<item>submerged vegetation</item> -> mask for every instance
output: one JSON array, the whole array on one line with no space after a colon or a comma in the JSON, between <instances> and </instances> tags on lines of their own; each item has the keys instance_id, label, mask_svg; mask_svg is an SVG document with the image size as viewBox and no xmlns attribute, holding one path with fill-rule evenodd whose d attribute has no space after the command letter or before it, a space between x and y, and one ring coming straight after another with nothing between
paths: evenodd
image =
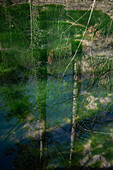
<instances>
[{"instance_id":1,"label":"submerged vegetation","mask_svg":"<svg viewBox=\"0 0 113 170\"><path fill-rule=\"evenodd\" d=\"M90 168L107 168L113 166L112 142L113 112L113 96L112 89L113 79L112 75L113 71L113 26L112 19L106 14L99 10L94 10L89 24L87 24L90 15L90 11L82 10L66 10L64 6L60 5L53 5L31 6L28 4L22 4L20 5L15 5L0 7L0 84L1 103L0 107L1 113L1 126L3 126L1 133L0 142L6 141L0 147L1 151L1 168L14 169L51 169L63 167L64 168L75 167L79 169L83 167ZM71 64L67 67L75 53L78 47L77 53ZM80 43L86 29L86 32L81 44ZM67 68L65 75L63 75L66 68ZM4 153L5 158L2 157ZM8 162L7 166L5 162Z\"/></svg>"}]
</instances>

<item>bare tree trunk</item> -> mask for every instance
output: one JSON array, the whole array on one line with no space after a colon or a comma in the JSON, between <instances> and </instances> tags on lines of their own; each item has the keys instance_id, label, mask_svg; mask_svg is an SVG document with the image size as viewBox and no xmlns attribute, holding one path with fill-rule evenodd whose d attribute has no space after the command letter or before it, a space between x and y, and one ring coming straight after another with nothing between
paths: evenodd
<instances>
[{"instance_id":1,"label":"bare tree trunk","mask_svg":"<svg viewBox=\"0 0 113 170\"><path fill-rule=\"evenodd\" d=\"M72 119L72 126L71 135L71 139L70 154L70 163L71 163L73 151L74 143L76 135L75 133L76 133L77 124L76 120L77 122L76 117L77 119L77 113L76 115L77 111L77 65L75 61L74 66L74 78L73 93L73 107L72 114L73 112Z\"/></svg>"},{"instance_id":2,"label":"bare tree trunk","mask_svg":"<svg viewBox=\"0 0 113 170\"><path fill-rule=\"evenodd\" d=\"M79 54L79 56L77 56L76 62L73 63L73 82L74 80L73 89L73 103L72 118L72 124L71 137L70 152L70 165L72 162L74 150L74 146L76 137L77 130L77 126L79 114L79 101L81 86L81 54ZM72 56L74 51L73 49L73 45L74 46L72 42ZM83 52L81 51L80 51L80 53ZM79 49L81 50L83 49Z\"/></svg>"}]
</instances>

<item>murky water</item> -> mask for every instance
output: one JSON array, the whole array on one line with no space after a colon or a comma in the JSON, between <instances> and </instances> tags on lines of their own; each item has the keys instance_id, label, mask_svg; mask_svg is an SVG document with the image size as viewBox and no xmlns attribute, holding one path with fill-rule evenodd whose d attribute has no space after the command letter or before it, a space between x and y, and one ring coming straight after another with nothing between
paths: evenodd
<instances>
[{"instance_id":1,"label":"murky water","mask_svg":"<svg viewBox=\"0 0 113 170\"><path fill-rule=\"evenodd\" d=\"M52 6L32 7L32 17L30 18L29 5L21 5L19 6L13 6L9 8L1 9L1 13L0 46L0 113L0 169L32 169L77 168L108 168L113 166L113 94L112 89L113 79L112 75L113 71L113 42L111 29L109 29L110 18L105 14L103 14L99 11L95 10L84 40L80 47L74 60L70 62L79 44L87 23L89 12L85 11L67 11L61 6ZM66 66L70 63L69 67Z\"/></svg>"}]
</instances>

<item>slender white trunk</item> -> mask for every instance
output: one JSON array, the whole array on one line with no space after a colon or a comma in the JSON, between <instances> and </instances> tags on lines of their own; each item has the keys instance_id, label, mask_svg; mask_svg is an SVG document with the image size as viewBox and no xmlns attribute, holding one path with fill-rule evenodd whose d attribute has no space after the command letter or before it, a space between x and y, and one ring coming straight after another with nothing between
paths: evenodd
<instances>
[{"instance_id":1,"label":"slender white trunk","mask_svg":"<svg viewBox=\"0 0 113 170\"><path fill-rule=\"evenodd\" d=\"M78 93L77 84L77 64L75 61L74 68L74 78L73 93L73 107L72 114L73 112L72 119L72 126L71 135L71 139L70 154L70 163L71 163L73 151L74 143L76 132L76 126L77 112L77 91Z\"/></svg>"}]
</instances>

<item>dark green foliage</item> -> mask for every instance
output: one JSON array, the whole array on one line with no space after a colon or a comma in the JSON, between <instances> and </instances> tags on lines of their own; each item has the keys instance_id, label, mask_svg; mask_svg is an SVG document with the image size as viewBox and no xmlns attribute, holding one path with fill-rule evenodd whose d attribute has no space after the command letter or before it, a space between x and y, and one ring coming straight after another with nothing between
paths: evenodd
<instances>
[{"instance_id":1,"label":"dark green foliage","mask_svg":"<svg viewBox=\"0 0 113 170\"><path fill-rule=\"evenodd\" d=\"M6 32L4 31L13 32L28 31L30 26L30 21L29 6L28 4L24 4L22 5L16 6L4 7L0 7L0 32Z\"/></svg>"},{"instance_id":2,"label":"dark green foliage","mask_svg":"<svg viewBox=\"0 0 113 170\"><path fill-rule=\"evenodd\" d=\"M72 55L76 54L75 53L75 48L76 50L78 46L80 42L81 41L77 41L72 39L71 44L72 50L71 48L72 52ZM82 52L82 46L81 44L78 50L77 55L80 55Z\"/></svg>"},{"instance_id":3,"label":"dark green foliage","mask_svg":"<svg viewBox=\"0 0 113 170\"><path fill-rule=\"evenodd\" d=\"M47 164L50 158L50 157L45 156L45 159L43 161L43 165L42 162L40 160L40 156L39 141L37 140L30 140L29 142L23 141L20 143L18 143L14 146L16 147L8 147L6 153L9 157L14 157L12 164L12 165L14 168L14 169L18 170L22 169L20 170L25 170L25 169L29 170L33 169L32 170L39 168L37 169L45 169L45 167Z\"/></svg>"},{"instance_id":4,"label":"dark green foliage","mask_svg":"<svg viewBox=\"0 0 113 170\"><path fill-rule=\"evenodd\" d=\"M12 81L9 85L8 81L6 86L5 84L2 89L1 87L1 92L3 96L3 100L5 101L6 111L6 112L5 116L7 121L9 121L14 117L18 118L20 121L25 119L28 114L28 111L31 106L31 103L29 101L29 94L28 96L25 92L25 84L22 85L21 83L16 85L17 81L17 79L14 83L14 79L13 77L13 82ZM13 83L13 87L12 84L12 82ZM14 76L13 74L12 76Z\"/></svg>"}]
</instances>

